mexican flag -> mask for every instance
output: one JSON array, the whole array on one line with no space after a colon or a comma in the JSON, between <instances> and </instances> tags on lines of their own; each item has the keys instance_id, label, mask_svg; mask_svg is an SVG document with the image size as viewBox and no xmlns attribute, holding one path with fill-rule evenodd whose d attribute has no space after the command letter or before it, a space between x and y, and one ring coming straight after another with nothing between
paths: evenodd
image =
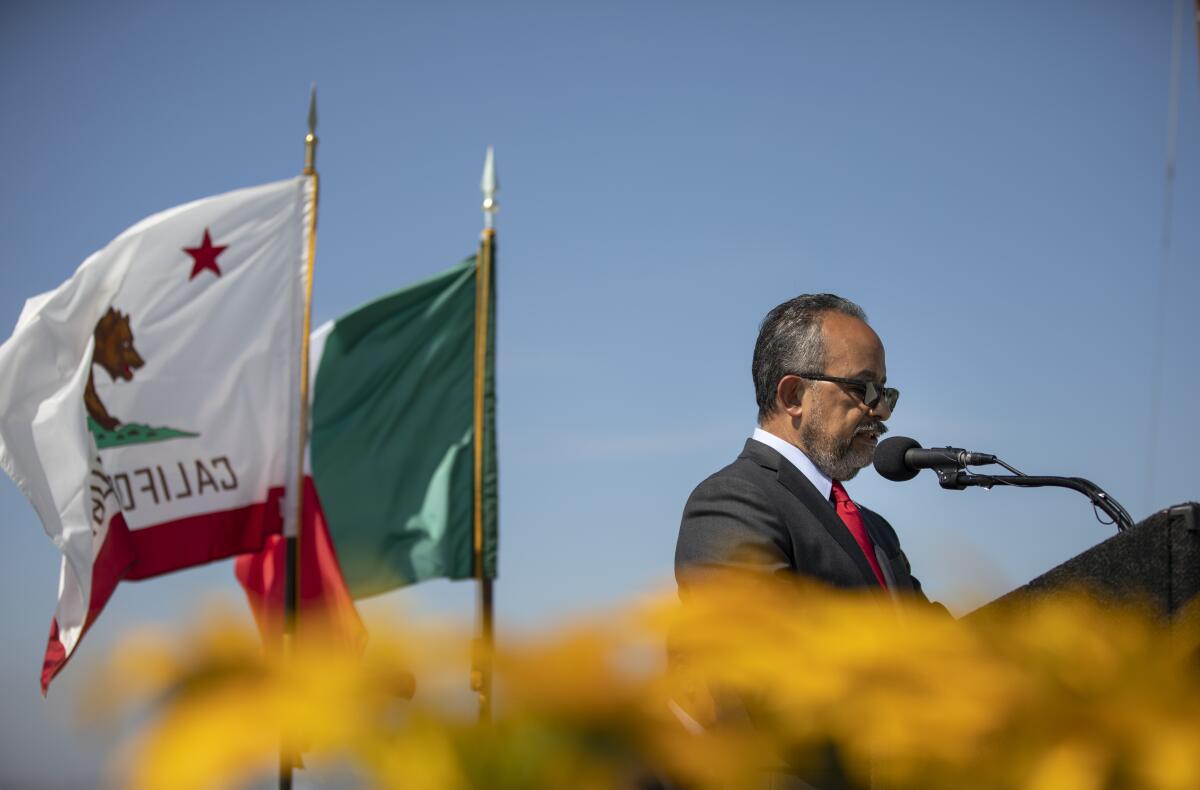
<instances>
[{"instance_id":1,"label":"mexican flag","mask_svg":"<svg viewBox=\"0 0 1200 790\"><path fill-rule=\"evenodd\" d=\"M196 201L144 219L89 257L64 285L27 301L11 337L0 347L0 464L30 500L52 541L63 552L57 608L51 626L41 679L43 690L66 663L121 579L142 579L261 548L267 534L281 531L281 499L297 454L290 446L298 419L299 359L306 250L313 208L313 178L299 177Z\"/></svg>"},{"instance_id":2,"label":"mexican flag","mask_svg":"<svg viewBox=\"0 0 1200 790\"><path fill-rule=\"evenodd\" d=\"M496 576L497 488L494 418L494 277L488 276L485 290L477 280L480 268L472 257L451 269L365 305L313 332L310 348L311 397L310 474L315 487L306 492L313 509L305 516L301 539L300 628L304 629L305 613L321 607L354 627L343 603L432 578L464 579L474 576L475 537L481 540L484 576ZM284 544L279 539L261 553L239 558L235 568L267 639L281 629ZM474 456L476 441L481 442L482 475L476 487ZM330 569L341 570L345 586L339 585ZM477 348L482 376L476 381Z\"/></svg>"}]
</instances>

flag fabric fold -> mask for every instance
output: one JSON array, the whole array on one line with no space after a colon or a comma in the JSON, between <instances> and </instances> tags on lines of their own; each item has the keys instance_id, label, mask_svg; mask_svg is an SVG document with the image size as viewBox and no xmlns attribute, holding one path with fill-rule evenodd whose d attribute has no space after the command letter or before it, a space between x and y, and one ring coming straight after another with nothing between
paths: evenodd
<instances>
[{"instance_id":1,"label":"flag fabric fold","mask_svg":"<svg viewBox=\"0 0 1200 790\"><path fill-rule=\"evenodd\" d=\"M141 579L260 548L266 536L280 530L280 503L286 483L287 451L298 415L300 323L312 179L299 177L203 199L156 214L134 225L92 256L60 288L27 301L11 337L0 347L0 464L31 502L53 542L63 552L58 599L42 674L43 691L70 657L121 579Z\"/></svg>"}]
</instances>

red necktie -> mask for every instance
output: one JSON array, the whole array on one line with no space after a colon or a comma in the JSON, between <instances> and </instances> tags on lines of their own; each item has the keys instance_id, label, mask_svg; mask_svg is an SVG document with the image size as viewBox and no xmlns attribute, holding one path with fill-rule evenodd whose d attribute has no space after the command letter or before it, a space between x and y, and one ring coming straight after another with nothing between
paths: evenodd
<instances>
[{"instance_id":1,"label":"red necktie","mask_svg":"<svg viewBox=\"0 0 1200 790\"><path fill-rule=\"evenodd\" d=\"M855 504L851 500L840 481L834 481L831 495L838 515L855 539L866 557L881 587L887 587L881 570L875 555L873 544L866 530L861 513Z\"/></svg>"}]
</instances>

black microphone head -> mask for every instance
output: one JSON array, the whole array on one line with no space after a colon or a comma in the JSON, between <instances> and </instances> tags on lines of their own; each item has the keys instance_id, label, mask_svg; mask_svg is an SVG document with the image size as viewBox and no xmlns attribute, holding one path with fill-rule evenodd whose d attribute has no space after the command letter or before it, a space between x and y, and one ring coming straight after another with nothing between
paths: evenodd
<instances>
[{"instance_id":1,"label":"black microphone head","mask_svg":"<svg viewBox=\"0 0 1200 790\"><path fill-rule=\"evenodd\" d=\"M921 445L916 441L908 437L896 436L882 440L877 447L874 454L874 467L881 476L892 481L906 481L915 477L919 470L911 467L906 461L905 457L907 452L912 449L920 449Z\"/></svg>"}]
</instances>

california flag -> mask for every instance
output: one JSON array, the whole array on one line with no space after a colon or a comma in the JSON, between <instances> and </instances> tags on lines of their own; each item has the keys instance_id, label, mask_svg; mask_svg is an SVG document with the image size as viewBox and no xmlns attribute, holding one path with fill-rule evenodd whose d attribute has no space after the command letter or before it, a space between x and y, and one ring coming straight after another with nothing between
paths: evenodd
<instances>
[{"instance_id":1,"label":"california flag","mask_svg":"<svg viewBox=\"0 0 1200 790\"><path fill-rule=\"evenodd\" d=\"M30 500L52 541L63 553L58 599L41 676L43 691L72 654L121 579L142 579L260 548L267 534L280 531L280 509L297 414L303 282L311 206L311 178L300 177L188 203L142 220L85 261L65 284L26 303L13 334L0 348L0 464Z\"/></svg>"}]
</instances>

